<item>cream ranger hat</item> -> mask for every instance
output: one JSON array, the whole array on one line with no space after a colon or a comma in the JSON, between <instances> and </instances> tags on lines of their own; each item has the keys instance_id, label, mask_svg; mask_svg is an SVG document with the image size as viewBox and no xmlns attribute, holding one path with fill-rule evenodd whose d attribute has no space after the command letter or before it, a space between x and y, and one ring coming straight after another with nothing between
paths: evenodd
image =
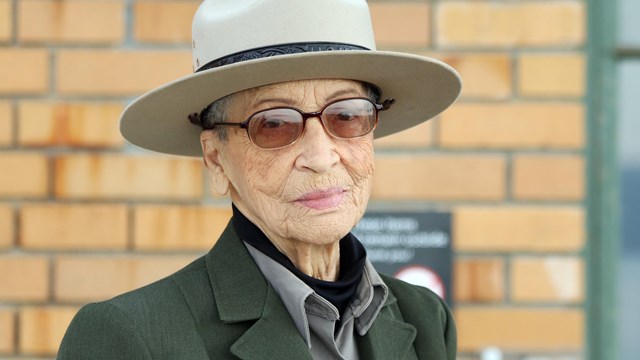
<instances>
[{"instance_id":1,"label":"cream ranger hat","mask_svg":"<svg viewBox=\"0 0 640 360\"><path fill-rule=\"evenodd\" d=\"M349 79L362 81L378 86L383 99L392 98L396 101L389 110L381 113L374 136L378 138L404 130L434 117L453 103L460 93L461 81L455 70L438 60L409 54L376 50L369 10L365 0L205 0L196 12L193 23L193 63L194 73L171 82L142 95L126 108L120 119L120 128L123 135L131 143L150 150L177 155L201 156L199 136L202 129L189 122L189 114L198 113L213 101L236 92L268 84L303 79Z\"/></svg>"}]
</instances>

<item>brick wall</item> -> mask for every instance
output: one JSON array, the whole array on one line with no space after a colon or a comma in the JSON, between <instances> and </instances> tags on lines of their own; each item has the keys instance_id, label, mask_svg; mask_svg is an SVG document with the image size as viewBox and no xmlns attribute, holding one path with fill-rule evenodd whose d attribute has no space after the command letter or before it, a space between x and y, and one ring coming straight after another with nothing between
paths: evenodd
<instances>
[{"instance_id":1,"label":"brick wall","mask_svg":"<svg viewBox=\"0 0 640 360\"><path fill-rule=\"evenodd\" d=\"M190 20L199 2L188 0L0 0L0 359L53 358L65 328L79 306L131 289L173 272L210 247L230 216L228 202L209 191L199 160L149 154L124 143L117 130L118 115L129 100L147 90L190 72ZM377 142L377 172L372 204L379 208L446 209L454 213L455 287L460 359L474 359L485 346L501 347L509 359L581 359L585 348L585 156L585 60L586 9L582 0L493 1L476 0L370 1L379 48L435 56L458 68L465 82L461 100L438 119Z\"/></svg>"}]
</instances>

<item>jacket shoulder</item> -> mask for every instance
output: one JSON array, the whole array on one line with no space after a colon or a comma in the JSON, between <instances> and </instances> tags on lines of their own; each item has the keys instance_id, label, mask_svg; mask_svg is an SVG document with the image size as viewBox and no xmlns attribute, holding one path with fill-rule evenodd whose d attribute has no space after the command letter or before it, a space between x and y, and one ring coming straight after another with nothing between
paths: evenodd
<instances>
[{"instance_id":1,"label":"jacket shoulder","mask_svg":"<svg viewBox=\"0 0 640 360\"><path fill-rule=\"evenodd\" d=\"M77 313L69 326L58 351L57 360L88 359L104 360L109 359L123 359L127 358L144 360L152 358L146 343L131 321L117 308L104 302L86 305Z\"/></svg>"},{"instance_id":2,"label":"jacket shoulder","mask_svg":"<svg viewBox=\"0 0 640 360\"><path fill-rule=\"evenodd\" d=\"M211 286L207 286L208 278L204 259L200 258L181 270L165 278L143 287L102 302L85 305L75 316L66 332L60 347L58 359L77 359L81 358L102 359L135 359L172 358L173 353L187 346L194 350L203 348L198 329L198 323L203 315L198 313L196 308L207 307L206 301L210 302L209 308L213 307L213 297L211 293Z\"/></svg>"},{"instance_id":3,"label":"jacket shoulder","mask_svg":"<svg viewBox=\"0 0 640 360\"><path fill-rule=\"evenodd\" d=\"M211 294L205 262L203 256L177 272L164 278L137 289L120 295L106 301L116 307L124 311L133 315L137 318L150 316L154 312L163 312L169 308L175 310L178 304L188 305L191 298L201 296L210 296ZM168 315L164 313L164 318Z\"/></svg>"}]
</instances>

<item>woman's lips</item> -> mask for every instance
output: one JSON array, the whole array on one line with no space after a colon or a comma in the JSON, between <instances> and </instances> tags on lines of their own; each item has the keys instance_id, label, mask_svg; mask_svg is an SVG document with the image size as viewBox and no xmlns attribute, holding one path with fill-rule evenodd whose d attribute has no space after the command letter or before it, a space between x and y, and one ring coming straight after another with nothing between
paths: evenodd
<instances>
[{"instance_id":1,"label":"woman's lips","mask_svg":"<svg viewBox=\"0 0 640 360\"><path fill-rule=\"evenodd\" d=\"M304 195L296 200L296 202L308 208L319 210L323 210L333 208L338 206L343 200L346 193L345 189L328 189L330 190L317 191L311 192Z\"/></svg>"}]
</instances>

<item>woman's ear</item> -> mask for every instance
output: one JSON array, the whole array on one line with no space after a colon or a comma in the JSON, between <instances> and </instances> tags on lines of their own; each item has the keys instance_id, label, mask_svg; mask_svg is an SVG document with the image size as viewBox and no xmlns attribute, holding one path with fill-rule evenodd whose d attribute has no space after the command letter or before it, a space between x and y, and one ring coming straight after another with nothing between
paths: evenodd
<instances>
[{"instance_id":1,"label":"woman's ear","mask_svg":"<svg viewBox=\"0 0 640 360\"><path fill-rule=\"evenodd\" d=\"M221 159L221 150L224 145L213 130L206 130L201 133L200 139L202 148L204 165L207 169L212 186L219 194L223 196L229 194L230 181L224 170Z\"/></svg>"}]
</instances>

